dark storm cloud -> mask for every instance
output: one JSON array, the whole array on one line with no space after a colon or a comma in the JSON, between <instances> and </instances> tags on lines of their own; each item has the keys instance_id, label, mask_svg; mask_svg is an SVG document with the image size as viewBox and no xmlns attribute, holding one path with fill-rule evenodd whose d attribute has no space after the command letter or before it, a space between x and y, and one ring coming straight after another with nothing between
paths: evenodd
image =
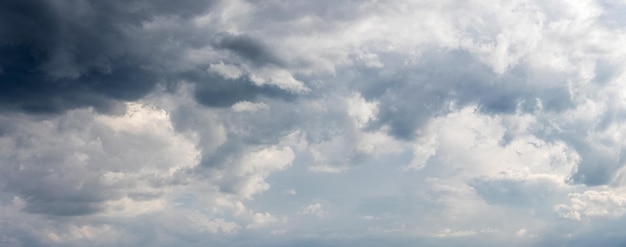
<instances>
[{"instance_id":1,"label":"dark storm cloud","mask_svg":"<svg viewBox=\"0 0 626 247\"><path fill-rule=\"evenodd\" d=\"M257 66L267 65L271 64L280 66L284 64L281 60L267 45L252 37L245 35L236 35L227 33L218 34L218 40L216 46L218 48L229 50L241 57L250 61Z\"/></svg>"},{"instance_id":2,"label":"dark storm cloud","mask_svg":"<svg viewBox=\"0 0 626 247\"><path fill-rule=\"evenodd\" d=\"M240 78L232 80L217 76L209 75L202 75L196 84L195 97L198 102L204 105L214 107L228 107L240 101L255 101L261 97L268 97L290 101L296 99L297 95L286 92L272 85L257 86L245 78Z\"/></svg>"},{"instance_id":3,"label":"dark storm cloud","mask_svg":"<svg viewBox=\"0 0 626 247\"><path fill-rule=\"evenodd\" d=\"M392 245L468 246L528 246L545 237L547 245L590 245L595 238L608 245L623 242L618 233L624 222L596 230L609 217L623 217L623 191L617 186L589 187L615 183L624 162L621 139L621 93L603 94L623 87L617 81L624 69L619 60L623 54L616 31L602 28L620 27L619 6L601 13L618 19L596 24L594 1L501 2L492 0L436 3L421 1L242 0L238 1L172 0L6 0L0 4L0 213L0 245L12 246L198 246L294 246L388 246ZM325 215L301 211L309 205ZM587 190L599 189L586 197L574 195ZM594 102L587 115L582 102ZM606 115L604 98L613 98ZM581 224L556 217L585 219ZM559 148L546 148L542 141L558 144ZM568 161L558 171L547 168ZM598 123L586 119L602 116ZM501 178L511 173L516 179Z\"/></svg>"},{"instance_id":4,"label":"dark storm cloud","mask_svg":"<svg viewBox=\"0 0 626 247\"><path fill-rule=\"evenodd\" d=\"M35 113L50 113L83 106L93 106L100 111L109 112L114 105L113 100L132 100L142 96L154 87L156 79L153 74L126 61L109 65L110 72L95 70L89 71L80 75L76 78L66 78L52 79L43 71L36 69L41 66L41 61L31 55L31 48L24 45L5 47L1 51L2 55L1 62L8 71L0 75L0 104L9 109L20 110ZM114 60L124 60L123 57Z\"/></svg>"},{"instance_id":5,"label":"dark storm cloud","mask_svg":"<svg viewBox=\"0 0 626 247\"><path fill-rule=\"evenodd\" d=\"M152 90L159 81L159 67L157 50L159 43L165 41L158 39L142 42L141 24L157 17L168 17L173 16L186 18L206 12L212 1L108 1L64 1L10 0L0 2L0 107L6 110L21 110L34 113L41 112L51 113L84 106L92 106L101 111L110 111L116 100L133 100L141 97Z\"/></svg>"}]
</instances>

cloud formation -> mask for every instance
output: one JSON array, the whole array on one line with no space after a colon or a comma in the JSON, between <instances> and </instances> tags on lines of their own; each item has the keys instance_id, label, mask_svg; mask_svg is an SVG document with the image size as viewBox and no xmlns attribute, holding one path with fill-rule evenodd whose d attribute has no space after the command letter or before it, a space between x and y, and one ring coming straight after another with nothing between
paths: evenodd
<instances>
[{"instance_id":1,"label":"cloud formation","mask_svg":"<svg viewBox=\"0 0 626 247\"><path fill-rule=\"evenodd\" d=\"M586 246L591 243L617 247L624 242L624 153L624 64L623 3L616 1L406 1L268 1L238 0L176 1L8 0L0 3L0 223L0 245L13 246L270 246L503 246Z\"/></svg>"}]
</instances>

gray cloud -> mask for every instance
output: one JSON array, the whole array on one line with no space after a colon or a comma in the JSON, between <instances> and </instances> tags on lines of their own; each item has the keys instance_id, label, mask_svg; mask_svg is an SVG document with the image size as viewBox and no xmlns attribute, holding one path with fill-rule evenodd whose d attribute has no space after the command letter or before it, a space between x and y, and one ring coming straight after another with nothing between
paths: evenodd
<instances>
[{"instance_id":1,"label":"gray cloud","mask_svg":"<svg viewBox=\"0 0 626 247\"><path fill-rule=\"evenodd\" d=\"M0 3L0 213L0 244L11 246L204 246L209 245L232 246L377 246L422 244L432 246L546 246L597 243L619 246L622 242L624 190L624 92L624 37L619 34L621 4L610 1L561 2L557 1L493 1L436 3L427 1L166 1L8 1Z\"/></svg>"},{"instance_id":2,"label":"gray cloud","mask_svg":"<svg viewBox=\"0 0 626 247\"><path fill-rule=\"evenodd\" d=\"M5 1L0 7L3 25L0 29L0 47L2 72L0 76L0 101L5 109L22 110L37 113L59 112L77 107L92 106L104 112L111 111L117 100L136 100L150 92L161 79L162 71L157 70L161 65L158 60L158 48L165 42L164 37L155 37L147 40L140 37L151 34L142 29L144 23L160 18L174 17L189 18L206 12L211 5L212 1L186 1L175 4L165 1L160 2L144 1L116 2L82 1L69 2L65 1Z\"/></svg>"},{"instance_id":3,"label":"gray cloud","mask_svg":"<svg viewBox=\"0 0 626 247\"><path fill-rule=\"evenodd\" d=\"M527 84L535 83L538 76L532 75L536 71L529 70L522 65L515 67L503 74L496 74L468 51L460 50L437 52L428 52L422 56L423 63L417 63L411 66L403 65L398 61L394 61L398 54L391 54L391 61L385 60L389 65L390 69L365 69L359 78L350 78L366 98L381 101L381 110L379 117L379 124L389 124L391 133L398 138L413 139L415 130L419 129L430 117L446 113L451 103L459 107L470 105L479 105L480 111L494 115L513 113L518 110L528 112L537 111L537 99L542 102L544 110L552 112L561 112L575 105L569 100L569 94L565 85L554 87L532 87Z\"/></svg>"},{"instance_id":4,"label":"gray cloud","mask_svg":"<svg viewBox=\"0 0 626 247\"><path fill-rule=\"evenodd\" d=\"M279 66L285 63L272 52L268 46L251 37L244 35L235 35L227 33L219 34L216 46L217 48L226 49L236 54L242 58L249 60L256 65L269 65L271 64Z\"/></svg>"},{"instance_id":5,"label":"gray cloud","mask_svg":"<svg viewBox=\"0 0 626 247\"><path fill-rule=\"evenodd\" d=\"M259 98L270 98L281 99L289 101L296 100L297 96L291 93L282 90L274 86L257 86L248 80L241 78L234 80L225 79L218 76L207 76L201 79L202 81L197 83L195 94L196 100L203 105L215 107L228 107L238 102L245 101L250 101L254 102L259 100Z\"/></svg>"}]
</instances>

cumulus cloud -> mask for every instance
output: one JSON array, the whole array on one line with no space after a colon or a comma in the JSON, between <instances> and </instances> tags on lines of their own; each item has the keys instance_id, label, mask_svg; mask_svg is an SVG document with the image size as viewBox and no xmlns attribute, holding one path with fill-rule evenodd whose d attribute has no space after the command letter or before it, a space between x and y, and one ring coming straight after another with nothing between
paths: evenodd
<instances>
[{"instance_id":1,"label":"cumulus cloud","mask_svg":"<svg viewBox=\"0 0 626 247\"><path fill-rule=\"evenodd\" d=\"M326 213L322 208L323 206L319 203L316 203L309 205L302 208L301 209L299 212L299 214L309 215L313 215L319 217L323 217Z\"/></svg>"},{"instance_id":2,"label":"cumulus cloud","mask_svg":"<svg viewBox=\"0 0 626 247\"><path fill-rule=\"evenodd\" d=\"M588 190L581 193L573 193L569 195L570 203L569 205L565 204L560 204L555 206L555 210L563 217L576 220L580 220L585 217L619 217L626 213L623 207L625 197L621 191L605 190L598 191L596 190Z\"/></svg>"},{"instance_id":3,"label":"cumulus cloud","mask_svg":"<svg viewBox=\"0 0 626 247\"><path fill-rule=\"evenodd\" d=\"M623 242L624 132L624 67L623 3L616 1L420 1L267 1L245 0L176 1L9 0L0 4L0 222L0 245L15 246L204 246L294 246L381 246L418 244L432 246L547 246L592 243L615 246Z\"/></svg>"},{"instance_id":4,"label":"cumulus cloud","mask_svg":"<svg viewBox=\"0 0 626 247\"><path fill-rule=\"evenodd\" d=\"M11 127L11 134L1 138L3 148L0 156L3 162L10 165L2 166L2 186L6 192L15 193L27 201L25 210L39 213L61 215L77 215L94 213L102 210L125 211L135 203L148 203L163 193L163 186L172 183L176 171L197 165L199 153L191 142L174 132L166 113L157 109L135 103L129 103L127 113L120 116L99 116L92 110L74 110L62 116L35 122L28 117L7 116L2 119L3 125ZM148 210L145 204L142 210Z\"/></svg>"}]
</instances>

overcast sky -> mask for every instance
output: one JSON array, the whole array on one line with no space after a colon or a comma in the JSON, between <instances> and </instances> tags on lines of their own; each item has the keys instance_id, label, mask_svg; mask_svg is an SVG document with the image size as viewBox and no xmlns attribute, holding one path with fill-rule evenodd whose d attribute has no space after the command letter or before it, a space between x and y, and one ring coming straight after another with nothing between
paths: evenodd
<instances>
[{"instance_id":1,"label":"overcast sky","mask_svg":"<svg viewBox=\"0 0 626 247\"><path fill-rule=\"evenodd\" d=\"M361 1L313 0L123 0L4 0L0 2L0 246L226 246L313 246L625 246L626 234L626 2L622 0L467 0L365 0Z\"/></svg>"}]
</instances>

